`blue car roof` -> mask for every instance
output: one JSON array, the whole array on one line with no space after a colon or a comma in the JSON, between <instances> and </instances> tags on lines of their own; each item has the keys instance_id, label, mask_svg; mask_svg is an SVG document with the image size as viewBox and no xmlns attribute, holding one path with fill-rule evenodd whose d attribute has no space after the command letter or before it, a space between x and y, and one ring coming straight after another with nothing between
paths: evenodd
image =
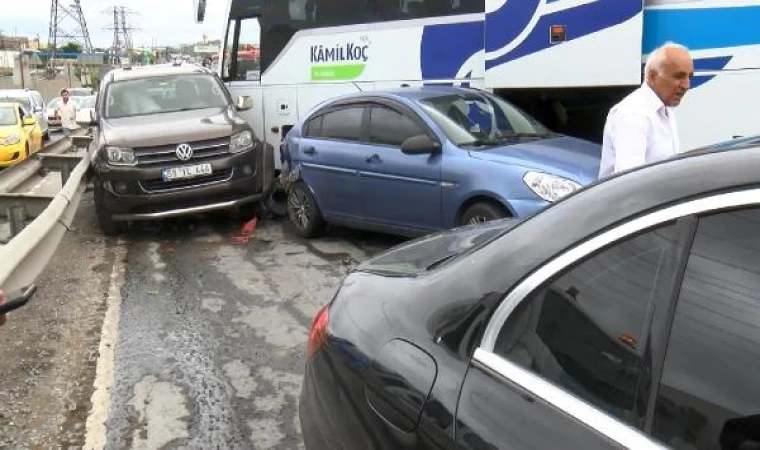
<instances>
[{"instance_id":1,"label":"blue car roof","mask_svg":"<svg viewBox=\"0 0 760 450\"><path fill-rule=\"evenodd\" d=\"M341 100L360 99L360 98L371 97L404 98L411 100L418 100L436 96L453 94L462 95L477 91L473 89L448 86L423 86L421 87L415 87L375 90L373 90L348 94L328 100L325 104Z\"/></svg>"}]
</instances>

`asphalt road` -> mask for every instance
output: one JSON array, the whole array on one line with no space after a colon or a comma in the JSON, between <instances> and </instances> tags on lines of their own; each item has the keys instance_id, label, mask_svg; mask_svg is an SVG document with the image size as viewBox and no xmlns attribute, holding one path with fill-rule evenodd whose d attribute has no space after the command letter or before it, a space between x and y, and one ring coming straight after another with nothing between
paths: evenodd
<instances>
[{"instance_id":1,"label":"asphalt road","mask_svg":"<svg viewBox=\"0 0 760 450\"><path fill-rule=\"evenodd\" d=\"M9 316L8 324L0 330L0 448L99 448L302 449L297 409L308 328L318 307L329 301L345 274L370 256L402 241L398 238L338 229L320 239L307 241L292 235L284 221L267 219L259 223L247 243L235 240L243 223L230 214L142 224L119 239L104 238L95 227L93 200L88 192L69 231L40 281L38 294L30 304Z\"/></svg>"}]
</instances>

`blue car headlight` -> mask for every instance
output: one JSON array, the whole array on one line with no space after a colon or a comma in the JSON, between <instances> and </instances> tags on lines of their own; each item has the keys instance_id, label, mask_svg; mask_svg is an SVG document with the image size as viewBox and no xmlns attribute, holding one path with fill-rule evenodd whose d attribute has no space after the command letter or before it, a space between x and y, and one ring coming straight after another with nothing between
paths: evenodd
<instances>
[{"instance_id":1,"label":"blue car headlight","mask_svg":"<svg viewBox=\"0 0 760 450\"><path fill-rule=\"evenodd\" d=\"M523 176L523 180L530 190L543 199L550 202L556 201L583 187L578 183L569 179L555 175L539 172L529 171Z\"/></svg>"}]
</instances>

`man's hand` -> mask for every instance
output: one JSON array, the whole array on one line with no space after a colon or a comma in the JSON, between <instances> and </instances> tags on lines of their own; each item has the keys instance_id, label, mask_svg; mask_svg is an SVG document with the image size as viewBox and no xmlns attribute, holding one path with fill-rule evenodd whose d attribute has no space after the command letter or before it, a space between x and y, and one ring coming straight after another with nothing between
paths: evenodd
<instances>
[{"instance_id":1,"label":"man's hand","mask_svg":"<svg viewBox=\"0 0 760 450\"><path fill-rule=\"evenodd\" d=\"M4 292L0 291L0 305L4 304L7 300L7 296ZM2 326L6 321L6 319L5 314L0 314L0 326Z\"/></svg>"}]
</instances>

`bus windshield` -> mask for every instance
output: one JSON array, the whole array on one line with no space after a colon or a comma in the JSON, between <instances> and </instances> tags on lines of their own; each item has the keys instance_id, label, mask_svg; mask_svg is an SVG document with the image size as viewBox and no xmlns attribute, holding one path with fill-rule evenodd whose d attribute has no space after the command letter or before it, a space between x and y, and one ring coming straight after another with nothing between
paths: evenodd
<instances>
[{"instance_id":1,"label":"bus windshield","mask_svg":"<svg viewBox=\"0 0 760 450\"><path fill-rule=\"evenodd\" d=\"M421 99L419 103L428 114L444 132L450 140L458 146L471 145L497 145L509 140L526 137L538 138L555 136L549 130L524 112L495 96L485 93L468 92L460 94L448 94Z\"/></svg>"}]
</instances>

